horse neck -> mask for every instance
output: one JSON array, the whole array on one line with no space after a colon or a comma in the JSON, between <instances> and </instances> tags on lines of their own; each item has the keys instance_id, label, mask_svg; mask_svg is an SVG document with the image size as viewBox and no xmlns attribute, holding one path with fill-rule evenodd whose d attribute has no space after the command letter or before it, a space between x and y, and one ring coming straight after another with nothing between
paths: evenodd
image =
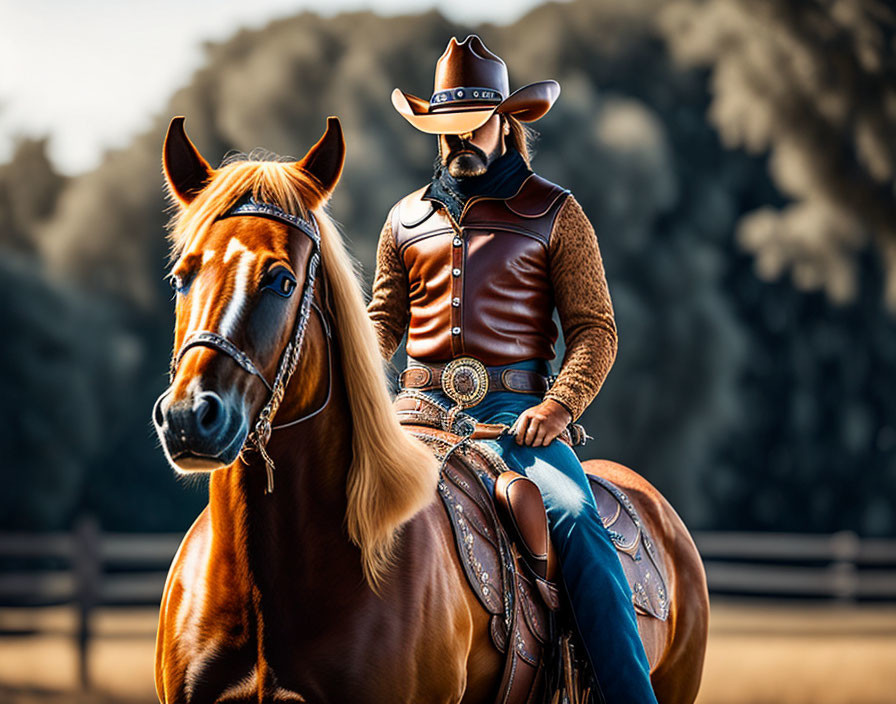
<instances>
[{"instance_id":1,"label":"horse neck","mask_svg":"<svg viewBox=\"0 0 896 704\"><path fill-rule=\"evenodd\" d=\"M244 561L252 582L263 593L288 593L292 603L300 603L303 597L311 599L317 594L331 592L334 578L357 585L362 579L359 552L348 540L343 527L346 505L346 480L351 461L352 425L346 392L338 362L338 352L334 349L330 399L323 411L296 426L274 431L266 448L275 464L273 493L265 494L265 465L254 452L248 465L239 462L232 468L213 475L210 490L210 506L214 530L233 537L231 548L237 560ZM325 392L326 376L325 371L315 384ZM296 385L306 378L300 366L296 371Z\"/></svg>"}]
</instances>

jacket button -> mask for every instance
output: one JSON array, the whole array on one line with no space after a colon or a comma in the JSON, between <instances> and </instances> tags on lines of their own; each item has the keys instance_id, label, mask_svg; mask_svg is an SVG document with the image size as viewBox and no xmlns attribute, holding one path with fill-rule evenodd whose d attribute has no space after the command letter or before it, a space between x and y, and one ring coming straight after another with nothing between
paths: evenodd
<instances>
[{"instance_id":1,"label":"jacket button","mask_svg":"<svg viewBox=\"0 0 896 704\"><path fill-rule=\"evenodd\" d=\"M460 298L455 296L452 300L452 306L457 307L461 306L460 305Z\"/></svg>"},{"instance_id":2,"label":"jacket button","mask_svg":"<svg viewBox=\"0 0 896 704\"><path fill-rule=\"evenodd\" d=\"M452 270L452 274L455 276L460 276L461 274L461 269L457 268L455 268Z\"/></svg>"},{"instance_id":3,"label":"jacket button","mask_svg":"<svg viewBox=\"0 0 896 704\"><path fill-rule=\"evenodd\" d=\"M451 331L453 335L459 335L461 332L461 328L459 327L453 327Z\"/></svg>"},{"instance_id":4,"label":"jacket button","mask_svg":"<svg viewBox=\"0 0 896 704\"><path fill-rule=\"evenodd\" d=\"M461 238L457 237L456 236L453 240L453 245L457 247L461 246L462 242Z\"/></svg>"}]
</instances>

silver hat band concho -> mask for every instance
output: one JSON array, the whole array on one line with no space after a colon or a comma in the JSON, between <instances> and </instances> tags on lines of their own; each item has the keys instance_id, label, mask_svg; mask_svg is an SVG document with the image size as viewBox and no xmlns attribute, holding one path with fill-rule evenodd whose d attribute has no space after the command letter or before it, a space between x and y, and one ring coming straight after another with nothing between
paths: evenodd
<instances>
[{"instance_id":1,"label":"silver hat band concho","mask_svg":"<svg viewBox=\"0 0 896 704\"><path fill-rule=\"evenodd\" d=\"M446 364L442 371L441 378L441 388L445 394L463 408L472 407L484 399L488 391L489 381L487 369L483 363L473 357L459 357Z\"/></svg>"}]
</instances>

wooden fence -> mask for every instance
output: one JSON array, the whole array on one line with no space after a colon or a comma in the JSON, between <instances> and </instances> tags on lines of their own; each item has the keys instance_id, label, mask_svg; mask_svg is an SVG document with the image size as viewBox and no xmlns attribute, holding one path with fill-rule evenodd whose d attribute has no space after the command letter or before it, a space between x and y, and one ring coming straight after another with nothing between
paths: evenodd
<instances>
[{"instance_id":1,"label":"wooden fence","mask_svg":"<svg viewBox=\"0 0 896 704\"><path fill-rule=\"evenodd\" d=\"M72 533L29 534L0 532L0 563L8 568L0 568L0 605L30 606L71 605L79 615L76 631L81 685L89 687L88 652L91 639L91 615L100 606L158 606L167 570L183 535L179 534L127 534L102 532L94 519L81 518ZM705 532L694 535L707 570L710 593L748 597L788 597L896 601L896 540L863 539L848 531L829 535Z\"/></svg>"},{"instance_id":2,"label":"wooden fence","mask_svg":"<svg viewBox=\"0 0 896 704\"><path fill-rule=\"evenodd\" d=\"M742 533L707 532L695 534L695 538L706 568L710 593L771 597L818 597L845 600L877 600L896 601L896 540L860 538L853 532L824 534Z\"/></svg>"}]
</instances>

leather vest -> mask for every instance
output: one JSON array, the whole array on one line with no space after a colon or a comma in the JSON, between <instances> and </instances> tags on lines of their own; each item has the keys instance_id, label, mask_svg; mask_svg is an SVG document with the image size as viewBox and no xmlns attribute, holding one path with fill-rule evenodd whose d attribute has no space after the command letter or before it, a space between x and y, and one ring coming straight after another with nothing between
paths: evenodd
<instances>
[{"instance_id":1,"label":"leather vest","mask_svg":"<svg viewBox=\"0 0 896 704\"><path fill-rule=\"evenodd\" d=\"M554 299L549 266L548 246L555 220L568 191L534 174L528 177L514 196L504 199L472 196L456 224L442 205L426 196L426 187L414 192L398 203L392 212L392 230L396 246L407 273L410 310L407 355L424 362L442 362L462 356L473 356L487 365L504 365L532 358L553 359L558 330L553 321Z\"/></svg>"}]
</instances>

